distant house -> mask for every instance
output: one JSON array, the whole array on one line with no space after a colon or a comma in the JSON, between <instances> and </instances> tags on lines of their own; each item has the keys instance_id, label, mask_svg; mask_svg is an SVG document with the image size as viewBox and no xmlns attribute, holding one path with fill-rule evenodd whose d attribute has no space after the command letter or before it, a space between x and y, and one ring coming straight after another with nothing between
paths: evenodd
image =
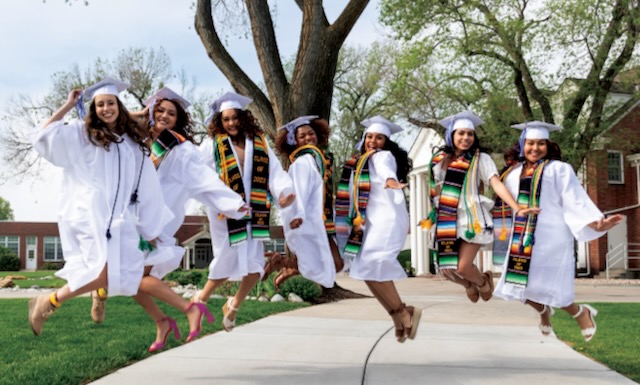
<instances>
[{"instance_id":1,"label":"distant house","mask_svg":"<svg viewBox=\"0 0 640 385\"><path fill-rule=\"evenodd\" d=\"M57 223L53 222L26 222L0 221L0 245L8 248L16 253L20 259L21 270L39 270L46 263L62 264L64 260ZM206 216L186 216L185 221L176 234L177 242L186 249L182 265L182 269L201 268L207 268L214 257L212 250L207 218ZM282 228L278 226L271 226L271 240L265 243L265 251L277 250L284 253L284 242Z\"/></svg>"}]
</instances>

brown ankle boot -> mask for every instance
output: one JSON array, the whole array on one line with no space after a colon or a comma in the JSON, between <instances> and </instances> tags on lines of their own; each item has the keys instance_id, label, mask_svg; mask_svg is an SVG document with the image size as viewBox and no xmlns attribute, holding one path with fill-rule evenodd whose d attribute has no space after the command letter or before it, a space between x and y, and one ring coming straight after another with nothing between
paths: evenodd
<instances>
[{"instance_id":1,"label":"brown ankle boot","mask_svg":"<svg viewBox=\"0 0 640 385\"><path fill-rule=\"evenodd\" d=\"M284 259L279 252L273 252L266 262L263 276L261 280L266 281L273 272L283 269Z\"/></svg>"},{"instance_id":2,"label":"brown ankle boot","mask_svg":"<svg viewBox=\"0 0 640 385\"><path fill-rule=\"evenodd\" d=\"M291 256L284 259L283 267L278 274L274 279L275 290L279 290L280 286L288 279L296 275L299 275L300 273L298 269L297 257L291 253Z\"/></svg>"},{"instance_id":3,"label":"brown ankle boot","mask_svg":"<svg viewBox=\"0 0 640 385\"><path fill-rule=\"evenodd\" d=\"M473 303L477 303L480 297L480 293L477 285L470 281L468 281L468 286L466 286L465 291L466 289L466 294L469 300Z\"/></svg>"},{"instance_id":4,"label":"brown ankle boot","mask_svg":"<svg viewBox=\"0 0 640 385\"><path fill-rule=\"evenodd\" d=\"M487 301L491 299L494 288L493 276L490 271L485 271L483 274L484 281L483 285L478 287L479 292L481 297L482 297L483 301Z\"/></svg>"},{"instance_id":5,"label":"brown ankle boot","mask_svg":"<svg viewBox=\"0 0 640 385\"><path fill-rule=\"evenodd\" d=\"M29 301L28 310L29 323L33 332L37 337L41 332L44 324L52 313L57 309L50 301L50 294L41 294Z\"/></svg>"}]
</instances>

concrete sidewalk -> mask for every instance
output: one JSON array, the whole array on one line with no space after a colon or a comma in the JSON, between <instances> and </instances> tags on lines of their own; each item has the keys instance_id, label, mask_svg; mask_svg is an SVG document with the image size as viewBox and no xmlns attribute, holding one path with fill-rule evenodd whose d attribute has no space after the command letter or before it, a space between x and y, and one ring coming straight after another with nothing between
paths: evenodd
<instances>
[{"instance_id":1,"label":"concrete sidewalk","mask_svg":"<svg viewBox=\"0 0 640 385\"><path fill-rule=\"evenodd\" d=\"M268 317L235 329L232 333L220 332L156 355L95 381L96 385L222 384L226 385L255 384L341 384L397 385L410 384L497 384L630 385L636 383L581 355L554 337L543 337L537 329L538 317L531 309L520 304L496 299L475 304L468 302L461 287L438 279L414 278L397 282L404 302L425 308L417 337L402 344L395 342L391 319L374 299L345 300L335 303L320 305ZM576 287L578 301L635 302L640 301L640 286L596 286L580 283ZM340 276L338 284L353 291L368 294L365 284Z\"/></svg>"}]
</instances>

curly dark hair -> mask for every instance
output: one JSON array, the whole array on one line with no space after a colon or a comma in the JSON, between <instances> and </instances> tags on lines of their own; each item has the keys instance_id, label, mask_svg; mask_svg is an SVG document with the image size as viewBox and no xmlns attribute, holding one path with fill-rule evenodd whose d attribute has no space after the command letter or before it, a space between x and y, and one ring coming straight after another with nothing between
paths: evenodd
<instances>
[{"instance_id":1,"label":"curly dark hair","mask_svg":"<svg viewBox=\"0 0 640 385\"><path fill-rule=\"evenodd\" d=\"M328 141L330 134L330 128L327 121L321 118L318 118L310 121L309 126L312 128L316 135L318 140L317 147L321 149L326 149L328 146ZM286 139L288 132L284 129L279 131L275 141L275 147L278 152L284 156L288 157L299 146L288 144Z\"/></svg>"},{"instance_id":2,"label":"curly dark hair","mask_svg":"<svg viewBox=\"0 0 640 385\"><path fill-rule=\"evenodd\" d=\"M397 166L397 170L396 175L400 183L408 183L408 175L411 171L413 167L412 159L408 157L408 152L403 149L395 142L389 138L385 136L385 142L382 150L390 151L396 160ZM365 153L365 146L364 141L360 148L360 152L361 154Z\"/></svg>"},{"instance_id":3,"label":"curly dark hair","mask_svg":"<svg viewBox=\"0 0 640 385\"><path fill-rule=\"evenodd\" d=\"M175 106L177 113L176 119L176 123L172 131L176 132L194 144L193 131L195 125L190 115L177 101L170 99L158 99L154 105L154 110L159 106L162 101L166 101L170 102Z\"/></svg>"},{"instance_id":4,"label":"curly dark hair","mask_svg":"<svg viewBox=\"0 0 640 385\"><path fill-rule=\"evenodd\" d=\"M144 150L146 155L149 150L145 144L150 138L150 134L132 118L127 110L118 97L115 97L119 112L115 125L122 132L115 132L106 125L98 116L96 112L95 100L92 100L89 112L85 119L86 132L91 143L97 146L101 146L108 151L111 143L121 142L116 135L125 133Z\"/></svg>"},{"instance_id":5,"label":"curly dark hair","mask_svg":"<svg viewBox=\"0 0 640 385\"><path fill-rule=\"evenodd\" d=\"M253 139L256 134L262 134L263 132L252 113L248 110L235 109L240 123L240 132L244 134L247 138ZM213 137L217 134L225 134L226 132L223 127L222 123L221 112L217 112L207 127L208 136Z\"/></svg>"},{"instance_id":6,"label":"curly dark hair","mask_svg":"<svg viewBox=\"0 0 640 385\"><path fill-rule=\"evenodd\" d=\"M562 155L560 146L556 143L548 139L545 139L547 146L547 153L543 159L556 160L562 161ZM518 142L515 146L515 148L518 152L518 160L523 161L525 160L524 156L520 157L520 145Z\"/></svg>"}]
</instances>

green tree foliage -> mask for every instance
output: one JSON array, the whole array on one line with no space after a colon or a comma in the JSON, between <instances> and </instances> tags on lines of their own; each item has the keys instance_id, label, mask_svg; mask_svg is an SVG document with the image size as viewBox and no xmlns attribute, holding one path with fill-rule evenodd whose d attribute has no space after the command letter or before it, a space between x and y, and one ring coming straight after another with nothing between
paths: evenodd
<instances>
[{"instance_id":1,"label":"green tree foliage","mask_svg":"<svg viewBox=\"0 0 640 385\"><path fill-rule=\"evenodd\" d=\"M12 221L14 220L14 216L13 211L9 202L1 197L0 198L0 221L4 220L7 221Z\"/></svg>"},{"instance_id":2,"label":"green tree foliage","mask_svg":"<svg viewBox=\"0 0 640 385\"><path fill-rule=\"evenodd\" d=\"M607 98L611 90L620 86L623 71L638 63L637 39L640 28L640 0L562 0L556 1L508 0L472 1L422 0L407 2L400 0L382 0L381 21L392 27L397 37L404 42L403 75L399 79L404 100L418 101L427 106L435 106L431 111L417 110L414 120L428 126L434 122L429 117L441 117L464 108L471 108L482 115L487 122L482 143L495 150L514 141L518 135L509 128L510 124L527 120L542 120L559 124L564 128L556 138L571 164L576 168L580 165L596 138L610 126L607 119L620 104L616 105ZM568 84L572 78L583 79Z\"/></svg>"}]
</instances>

